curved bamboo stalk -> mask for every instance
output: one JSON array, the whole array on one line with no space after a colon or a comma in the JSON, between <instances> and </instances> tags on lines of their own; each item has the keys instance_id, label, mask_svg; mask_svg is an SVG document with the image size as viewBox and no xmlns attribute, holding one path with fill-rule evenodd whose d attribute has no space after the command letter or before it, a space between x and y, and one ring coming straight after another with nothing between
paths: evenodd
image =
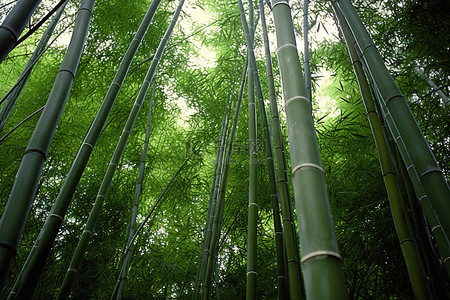
<instances>
[{"instance_id":1,"label":"curved bamboo stalk","mask_svg":"<svg viewBox=\"0 0 450 300\"><path fill-rule=\"evenodd\" d=\"M146 95L151 84L163 52L177 21L185 0L181 0L175 12L172 20L159 45L154 58L144 80L138 95L128 118L109 164L98 193L93 207L89 216L85 227L75 250L69 267L67 271L60 290L56 299L65 299L69 296L70 288L73 283L82 259L98 218L100 214L103 203L107 196L112 179L118 164L123 153L129 136L141 107L142 102Z\"/></svg>"},{"instance_id":2,"label":"curved bamboo stalk","mask_svg":"<svg viewBox=\"0 0 450 300\"><path fill-rule=\"evenodd\" d=\"M398 88L386 67L382 58L352 5L349 0L339 0L338 3L349 26L354 34L358 45L362 53L369 71L380 92L383 101L387 108L390 115L398 130L400 139L404 144L432 206L436 213L446 235L450 236L450 207L449 203L450 195L450 190L445 178L437 163L435 158L409 108L407 102Z\"/></svg>"},{"instance_id":3,"label":"curved bamboo stalk","mask_svg":"<svg viewBox=\"0 0 450 300\"><path fill-rule=\"evenodd\" d=\"M128 245L135 232L136 226L136 217L137 219L139 201L142 189L142 184L144 173L148 147L150 135L150 131L154 98L155 90L156 85L154 83L153 86L150 98L149 110L144 143L139 170L138 179L137 177L133 204L130 221L128 227L128 236L126 245ZM117 292L116 299L122 299L123 291L125 286L127 275L128 270L131 262L131 249L129 249L125 252L125 256L123 260L121 269L118 280L119 283ZM116 291L114 289L113 294L114 295Z\"/></svg>"},{"instance_id":4,"label":"curved bamboo stalk","mask_svg":"<svg viewBox=\"0 0 450 300\"><path fill-rule=\"evenodd\" d=\"M352 34L335 3L332 2L335 13L339 21L340 28L346 43L355 75L358 83L377 150L382 174L388 195L392 215L397 234L406 264L414 294L417 299L430 299L431 296L425 272L414 237L408 225L407 217L402 204L402 195L397 185L394 167L389 156L389 148L384 136L373 99L360 61L352 40Z\"/></svg>"},{"instance_id":5,"label":"curved bamboo stalk","mask_svg":"<svg viewBox=\"0 0 450 300\"><path fill-rule=\"evenodd\" d=\"M16 45L19 37L26 25L30 18L32 14L42 0L21 0L16 4L12 10L8 15L0 26L0 63L4 60L7 55Z\"/></svg>"},{"instance_id":6,"label":"curved bamboo stalk","mask_svg":"<svg viewBox=\"0 0 450 300\"><path fill-rule=\"evenodd\" d=\"M63 5L59 8L56 14L48 26L30 58L27 64L22 72L8 97L6 97L5 102L0 112L0 132L1 132L25 85L37 60L39 59L44 51L49 40L62 14L67 3L66 0Z\"/></svg>"},{"instance_id":7,"label":"curved bamboo stalk","mask_svg":"<svg viewBox=\"0 0 450 300\"><path fill-rule=\"evenodd\" d=\"M19 275L15 285L19 284L26 290L32 290L31 286L35 286L45 264L46 259L51 251L51 248L60 228L76 188L95 145L100 135L126 76L134 56L149 26L159 4L161 0L154 0L151 4L127 50L119 66L115 76L112 82L97 114L84 140L81 145L66 177L49 215Z\"/></svg>"},{"instance_id":8,"label":"curved bamboo stalk","mask_svg":"<svg viewBox=\"0 0 450 300\"><path fill-rule=\"evenodd\" d=\"M274 0L272 4L278 47L278 58L284 94L286 115L292 167L292 178L301 238L302 265L305 287L306 299L346 299L347 297L341 259L339 252L328 200L318 144L313 122L310 100L306 98L303 76L301 72L301 64L298 57L289 2L284 0Z\"/></svg>"},{"instance_id":9,"label":"curved bamboo stalk","mask_svg":"<svg viewBox=\"0 0 450 300\"><path fill-rule=\"evenodd\" d=\"M38 185L40 175L55 131L69 94L82 53L92 16L92 12L95 0L83 0L78 11L71 40L56 77L46 105L37 124L24 154L12 189L0 223L0 262L0 286L2 285L9 271L10 264L17 251L17 246L24 229Z\"/></svg>"}]
</instances>

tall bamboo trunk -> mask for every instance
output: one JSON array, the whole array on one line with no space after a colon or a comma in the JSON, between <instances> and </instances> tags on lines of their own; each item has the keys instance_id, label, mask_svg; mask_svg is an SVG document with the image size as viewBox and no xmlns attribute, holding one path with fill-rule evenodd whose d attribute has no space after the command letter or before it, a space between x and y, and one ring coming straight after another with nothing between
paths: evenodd
<instances>
[{"instance_id":1,"label":"tall bamboo trunk","mask_svg":"<svg viewBox=\"0 0 450 300\"><path fill-rule=\"evenodd\" d=\"M431 232L436 241L438 247L442 262L446 270L448 276L450 276L450 242L441 225L432 206L428 196L426 193L418 174L407 151L404 143L401 139L397 128L385 104L381 101L379 101L382 113L387 124L396 143L397 148L401 155L409 177L414 187L414 192L431 228Z\"/></svg>"},{"instance_id":2,"label":"tall bamboo trunk","mask_svg":"<svg viewBox=\"0 0 450 300\"><path fill-rule=\"evenodd\" d=\"M67 0L57 11L56 15L55 15L45 31L42 36L41 39L32 54L24 69L21 73L18 80L4 98L5 99L4 104L0 112L0 132L1 132L26 83L29 77L34 66L46 49L47 44L62 14L67 3Z\"/></svg>"},{"instance_id":3,"label":"tall bamboo trunk","mask_svg":"<svg viewBox=\"0 0 450 300\"><path fill-rule=\"evenodd\" d=\"M16 4L12 10L8 15L0 26L0 63L4 60L8 53L15 47L17 42L20 35L24 29L31 16L41 1L42 0L21 0Z\"/></svg>"},{"instance_id":4,"label":"tall bamboo trunk","mask_svg":"<svg viewBox=\"0 0 450 300\"><path fill-rule=\"evenodd\" d=\"M345 39L353 68L360 90L379 157L380 166L388 196L394 223L409 275L414 293L417 299L430 299L431 296L425 272L414 237L408 225L407 216L404 208L402 205L402 195L397 185L394 167L389 156L389 150L388 145L385 139L368 83L354 45L354 41L350 30L336 4L332 2L335 13L339 21L341 31Z\"/></svg>"},{"instance_id":5,"label":"tall bamboo trunk","mask_svg":"<svg viewBox=\"0 0 450 300\"><path fill-rule=\"evenodd\" d=\"M383 101L394 123L398 129L399 137L404 144L432 206L436 213L446 235L449 236L450 232L450 189L442 172L437 163L435 158L409 108L407 102L398 88L386 67L382 58L352 5L349 0L339 0L338 2L343 14L355 36L355 38L366 62L369 71L380 92Z\"/></svg>"},{"instance_id":6,"label":"tall bamboo trunk","mask_svg":"<svg viewBox=\"0 0 450 300\"><path fill-rule=\"evenodd\" d=\"M243 71L240 88L237 101L233 122L227 147L222 181L221 183L216 212L212 229L212 233L209 251L207 266L205 272L205 282L202 289L202 300L210 300L211 282L212 273L216 259L214 251L218 246L221 229L221 225L219 221L221 217L220 214L223 210L228 178L233 149L235 135L242 101L245 85L245 80L247 72L247 59Z\"/></svg>"},{"instance_id":7,"label":"tall bamboo trunk","mask_svg":"<svg viewBox=\"0 0 450 300\"><path fill-rule=\"evenodd\" d=\"M92 12L95 0L83 0L77 15L71 40L56 77L46 105L36 126L21 162L7 203L0 222L0 262L0 286L2 286L9 271L10 264L16 253L18 243L22 235L38 186L39 180L55 130L70 92L71 88L82 53L92 16Z\"/></svg>"},{"instance_id":8,"label":"tall bamboo trunk","mask_svg":"<svg viewBox=\"0 0 450 300\"><path fill-rule=\"evenodd\" d=\"M153 0L150 6L127 50L97 114L85 138L80 147L60 190L52 208L50 214L45 223L17 279L15 285L22 286L27 290L31 290L30 285L34 285L41 273L54 241L60 228L76 188L95 145L99 137L116 98L123 83L134 56L147 30L161 0Z\"/></svg>"},{"instance_id":9,"label":"tall bamboo trunk","mask_svg":"<svg viewBox=\"0 0 450 300\"><path fill-rule=\"evenodd\" d=\"M93 207L87 221L86 225L75 250L69 267L67 271L57 298L60 299L65 299L69 296L70 288L74 281L89 241L101 211L105 199L106 199L112 179L118 164L123 153L129 136L141 107L142 102L146 95L151 84L160 60L181 11L185 0L181 0L175 12L172 20L159 45L154 58L144 80L138 95L125 125L104 177Z\"/></svg>"},{"instance_id":10,"label":"tall bamboo trunk","mask_svg":"<svg viewBox=\"0 0 450 300\"><path fill-rule=\"evenodd\" d=\"M139 201L142 189L142 184L144 173L146 160L149 141L152 115L153 105L154 101L154 97L156 85L154 83L153 86L150 98L149 110L146 129L146 133L144 143L139 170L138 178L137 178L134 197L130 221L127 229L128 234L126 246L130 243L135 233L136 227L136 217L137 219ZM131 263L131 253L132 249L130 247L125 253L118 280L119 282L116 299L118 300L123 298L122 297L127 277L128 270Z\"/></svg>"},{"instance_id":11,"label":"tall bamboo trunk","mask_svg":"<svg viewBox=\"0 0 450 300\"><path fill-rule=\"evenodd\" d=\"M211 241L213 222L214 224L214 218L216 211L217 203L223 171L226 139L226 129L228 125L228 120L227 115L224 114L218 142L218 147L216 153L216 158L213 177L212 186L210 193L210 198L208 208L207 217L204 230L204 236L199 257L199 265L197 271L196 279L192 299L199 299L202 286L205 280L206 270L209 253L209 249Z\"/></svg>"},{"instance_id":12,"label":"tall bamboo trunk","mask_svg":"<svg viewBox=\"0 0 450 300\"><path fill-rule=\"evenodd\" d=\"M299 224L302 256L301 260L304 278L306 299L346 299L347 297L341 259L338 248L330 210L318 144L314 127L310 99L306 98L303 76L301 72L301 64L298 57L289 2L284 0L274 0L272 4L277 39L279 64L285 101L285 106L292 167L292 180Z\"/></svg>"}]
</instances>

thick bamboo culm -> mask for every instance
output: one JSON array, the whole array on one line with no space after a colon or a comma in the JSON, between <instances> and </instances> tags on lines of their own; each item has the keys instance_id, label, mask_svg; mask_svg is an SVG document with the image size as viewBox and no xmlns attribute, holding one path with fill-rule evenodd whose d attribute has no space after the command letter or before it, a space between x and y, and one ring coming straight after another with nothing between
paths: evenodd
<instances>
[{"instance_id":1,"label":"thick bamboo culm","mask_svg":"<svg viewBox=\"0 0 450 300\"><path fill-rule=\"evenodd\" d=\"M339 21L340 28L346 42L352 65L360 90L375 143L378 152L381 169L389 200L394 223L400 244L406 264L414 293L417 299L430 299L431 295L423 265L418 250L414 237L408 225L406 213L402 205L402 196L396 182L395 171L390 159L388 145L385 139L368 83L354 45L354 41L350 30L336 4L332 3L337 17Z\"/></svg>"},{"instance_id":2,"label":"thick bamboo culm","mask_svg":"<svg viewBox=\"0 0 450 300\"><path fill-rule=\"evenodd\" d=\"M83 0L78 11L71 40L56 77L45 107L36 126L23 156L16 177L0 222L0 262L0 288L4 283L5 279L9 272L9 267L16 253L18 244L21 238L38 186L39 180L48 152L54 134L70 92L82 53L90 24L95 0Z\"/></svg>"},{"instance_id":3,"label":"thick bamboo culm","mask_svg":"<svg viewBox=\"0 0 450 300\"><path fill-rule=\"evenodd\" d=\"M54 241L58 233L74 193L88 161L104 126L126 76L129 68L136 52L149 26L159 4L161 0L154 0L149 7L126 52L111 83L99 110L82 143L58 194L49 215L44 224L34 246L30 252L17 280L16 284L24 285L27 291L31 289L27 281L36 282L41 273Z\"/></svg>"},{"instance_id":4,"label":"thick bamboo culm","mask_svg":"<svg viewBox=\"0 0 450 300\"><path fill-rule=\"evenodd\" d=\"M404 97L396 85L385 65L381 56L368 33L365 29L356 11L349 0L339 0L337 2L356 39L359 48L366 62L368 70L379 90L383 101L399 132L397 143L401 140L404 144L426 193L442 227L448 237L450 233L450 207L449 203L450 195L450 190L447 182L442 172L437 163L435 158L410 110Z\"/></svg>"},{"instance_id":5,"label":"thick bamboo culm","mask_svg":"<svg viewBox=\"0 0 450 300\"><path fill-rule=\"evenodd\" d=\"M272 8L275 24L278 58L284 97L292 166L292 180L299 224L301 245L301 258L306 299L347 299L347 295L341 260L333 225L317 139L314 127L310 101L306 96L301 65L297 51L289 2L282 0L272 1Z\"/></svg>"},{"instance_id":6,"label":"thick bamboo culm","mask_svg":"<svg viewBox=\"0 0 450 300\"><path fill-rule=\"evenodd\" d=\"M15 5L13 9L8 15L5 19L0 26L0 63L4 60L8 53L16 46L18 39L31 17L31 16L41 1L42 0L21 0Z\"/></svg>"},{"instance_id":7,"label":"thick bamboo culm","mask_svg":"<svg viewBox=\"0 0 450 300\"><path fill-rule=\"evenodd\" d=\"M32 70L36 63L45 51L49 40L62 14L67 3L67 0L57 11L55 15L43 34L39 42L16 83L6 95L2 100L4 99L5 103L0 111L0 132L1 132L6 122L22 91L30 76ZM0 103L4 101L0 101Z\"/></svg>"}]
</instances>

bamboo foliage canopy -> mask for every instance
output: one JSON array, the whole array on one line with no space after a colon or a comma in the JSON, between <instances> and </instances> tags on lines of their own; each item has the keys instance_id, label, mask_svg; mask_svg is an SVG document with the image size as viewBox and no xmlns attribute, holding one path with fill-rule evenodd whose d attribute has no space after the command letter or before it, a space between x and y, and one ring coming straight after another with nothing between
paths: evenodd
<instances>
[{"instance_id":1,"label":"bamboo foliage canopy","mask_svg":"<svg viewBox=\"0 0 450 300\"><path fill-rule=\"evenodd\" d=\"M303 1L261 1L253 1L254 17L250 17L249 1L244 1L242 18L236 1L186 1L161 58L156 51L178 5L178 1L123 1L111 0L43 1L0 1L0 111L0 230L1 298L16 299L15 291L27 290L26 296L35 299L56 298L110 162L117 141L125 134L129 138L118 162L99 216L70 285L71 298L176 299L278 299L325 299L338 295L342 299L397 298L448 299L450 263L448 185L450 173L450 107L445 101L450 89L450 33L450 2L443 0L333 1L333 6L343 13L338 22L330 0L306 1L309 15L304 19ZM154 97L146 157L141 157L146 133L150 94L138 96L150 65L158 65L153 75ZM133 130L123 129L137 96L145 98L137 111ZM248 252L249 173L252 169L251 197L252 251ZM375 101L366 113L359 87ZM130 226L140 229L129 245ZM348 24L345 41L337 25ZM358 82L353 72L352 62L358 61ZM311 76L311 97L308 82L303 79L305 72ZM265 38L260 21L262 12L267 33ZM256 104L246 99L254 89ZM396 85L398 92L385 91L384 87ZM135 190L140 189L139 206L135 203ZM247 290L247 273L251 274L251 291ZM137 224L128 225L132 210ZM351 62L346 45L353 45ZM384 181L396 191L387 193ZM249 117L255 119L251 126L249 143ZM128 270L123 273L124 252ZM120 278L120 294L114 288ZM303 45L308 45L309 53L304 55ZM52 20L61 5L61 15Z\"/></svg>"}]
</instances>

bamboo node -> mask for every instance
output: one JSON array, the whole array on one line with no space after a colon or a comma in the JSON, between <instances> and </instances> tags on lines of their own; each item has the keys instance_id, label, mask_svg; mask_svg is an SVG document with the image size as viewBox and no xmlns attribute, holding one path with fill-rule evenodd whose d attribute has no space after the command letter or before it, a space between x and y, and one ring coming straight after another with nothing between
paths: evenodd
<instances>
[{"instance_id":1,"label":"bamboo node","mask_svg":"<svg viewBox=\"0 0 450 300\"><path fill-rule=\"evenodd\" d=\"M401 245L406 242L413 242L413 240L411 239L402 239L404 240L400 241L400 245Z\"/></svg>"},{"instance_id":2,"label":"bamboo node","mask_svg":"<svg viewBox=\"0 0 450 300\"><path fill-rule=\"evenodd\" d=\"M72 271L73 272L78 273L78 270L74 268L70 268L69 267L68 272Z\"/></svg>"},{"instance_id":3,"label":"bamboo node","mask_svg":"<svg viewBox=\"0 0 450 300\"><path fill-rule=\"evenodd\" d=\"M86 145L93 149L94 147L92 144L85 142L84 141L83 145Z\"/></svg>"},{"instance_id":4,"label":"bamboo node","mask_svg":"<svg viewBox=\"0 0 450 300\"><path fill-rule=\"evenodd\" d=\"M272 5L271 9L273 12L273 10L277 5L282 4L287 5L290 9L290 6L288 2L289 1L280 1L276 2L276 3Z\"/></svg>"},{"instance_id":5,"label":"bamboo node","mask_svg":"<svg viewBox=\"0 0 450 300\"><path fill-rule=\"evenodd\" d=\"M439 224L435 226L431 229L431 232L434 232L435 229L440 228L441 228L441 225Z\"/></svg>"},{"instance_id":6,"label":"bamboo node","mask_svg":"<svg viewBox=\"0 0 450 300\"><path fill-rule=\"evenodd\" d=\"M323 250L321 251L315 251L306 255L305 256L301 258L301 263L303 264L308 260L315 257L320 256L331 256L336 258L341 261L341 257L339 253L332 251L327 251Z\"/></svg>"},{"instance_id":7,"label":"bamboo node","mask_svg":"<svg viewBox=\"0 0 450 300\"><path fill-rule=\"evenodd\" d=\"M85 229L83 232L84 234L86 232L90 234L91 235L92 235L92 231L90 230Z\"/></svg>"},{"instance_id":8,"label":"bamboo node","mask_svg":"<svg viewBox=\"0 0 450 300\"><path fill-rule=\"evenodd\" d=\"M448 259L449 261L450 257L446 257L443 261L443 263L444 265L447 261Z\"/></svg>"},{"instance_id":9,"label":"bamboo node","mask_svg":"<svg viewBox=\"0 0 450 300\"><path fill-rule=\"evenodd\" d=\"M296 45L292 44L285 44L277 48L276 53L277 51L277 56L280 51L281 50L286 47L292 47L296 50L297 49Z\"/></svg>"},{"instance_id":10,"label":"bamboo node","mask_svg":"<svg viewBox=\"0 0 450 300\"><path fill-rule=\"evenodd\" d=\"M258 273L255 271L249 271L247 272L247 276L250 274L256 274L254 275L258 276Z\"/></svg>"},{"instance_id":11,"label":"bamboo node","mask_svg":"<svg viewBox=\"0 0 450 300\"><path fill-rule=\"evenodd\" d=\"M52 213L51 215L50 213L50 217L52 217L53 216L58 218L62 221L64 221L64 218L61 216L57 214Z\"/></svg>"},{"instance_id":12,"label":"bamboo node","mask_svg":"<svg viewBox=\"0 0 450 300\"><path fill-rule=\"evenodd\" d=\"M2 28L8 31L9 33L10 34L14 36L15 40L16 41L17 41L19 37L17 35L15 31L16 30L11 29L8 25L3 25L3 23L0 27L1 28Z\"/></svg>"},{"instance_id":13,"label":"bamboo node","mask_svg":"<svg viewBox=\"0 0 450 300\"><path fill-rule=\"evenodd\" d=\"M419 202L422 202L423 199L428 197L426 196L428 195L423 195L419 198ZM439 226L440 226L440 225L439 224Z\"/></svg>"},{"instance_id":14,"label":"bamboo node","mask_svg":"<svg viewBox=\"0 0 450 300\"><path fill-rule=\"evenodd\" d=\"M323 168L320 166L316 164L312 163L304 163L299 165L294 168L293 168L292 172L292 176L294 176L296 172L300 170L302 168L307 167L311 167L316 169L323 173L324 173Z\"/></svg>"},{"instance_id":15,"label":"bamboo node","mask_svg":"<svg viewBox=\"0 0 450 300\"><path fill-rule=\"evenodd\" d=\"M71 70L67 69L61 69L58 71L58 75L60 73L66 72L70 74L73 79L75 77L75 75Z\"/></svg>"},{"instance_id":16,"label":"bamboo node","mask_svg":"<svg viewBox=\"0 0 450 300\"><path fill-rule=\"evenodd\" d=\"M111 84L111 87L113 85L117 85L119 89L121 86L119 83L113 81Z\"/></svg>"},{"instance_id":17,"label":"bamboo node","mask_svg":"<svg viewBox=\"0 0 450 300\"><path fill-rule=\"evenodd\" d=\"M287 108L288 104L292 103L295 100L303 100L308 102L308 104L310 103L309 99L303 96L295 96L291 98L286 101L284 107L285 111Z\"/></svg>"},{"instance_id":18,"label":"bamboo node","mask_svg":"<svg viewBox=\"0 0 450 300\"><path fill-rule=\"evenodd\" d=\"M256 207L257 208L258 208L258 204L253 202L254 203L251 203L248 205L249 209L251 205L255 205Z\"/></svg>"}]
</instances>

